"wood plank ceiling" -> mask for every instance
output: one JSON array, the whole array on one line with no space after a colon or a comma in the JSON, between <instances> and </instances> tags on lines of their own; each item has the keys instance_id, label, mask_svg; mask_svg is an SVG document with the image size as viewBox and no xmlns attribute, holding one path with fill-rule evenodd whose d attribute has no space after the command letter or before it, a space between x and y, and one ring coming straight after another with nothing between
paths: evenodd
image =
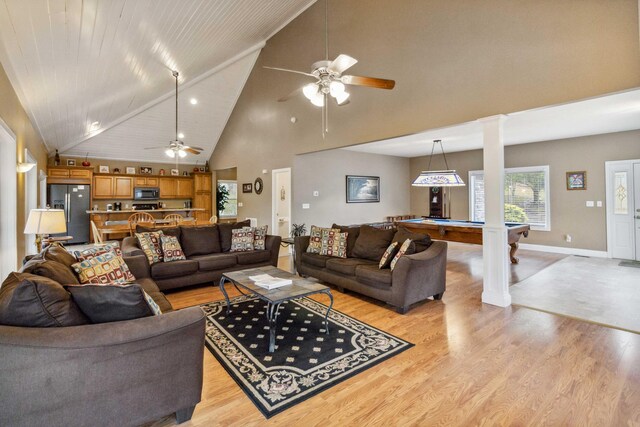
<instances>
[{"instance_id":1,"label":"wood plank ceiling","mask_svg":"<svg viewBox=\"0 0 640 427\"><path fill-rule=\"evenodd\" d=\"M167 144L174 136L174 81L170 70L180 71L180 128L186 144L206 148L199 160L208 159L215 146L259 52L265 41L311 5L315 0L32 0L0 0L0 60L25 109L51 152L58 148L63 153L94 157L124 158L143 161L170 161L161 150L147 150L143 148ZM189 104L190 98L198 99L198 105Z\"/></svg>"}]
</instances>

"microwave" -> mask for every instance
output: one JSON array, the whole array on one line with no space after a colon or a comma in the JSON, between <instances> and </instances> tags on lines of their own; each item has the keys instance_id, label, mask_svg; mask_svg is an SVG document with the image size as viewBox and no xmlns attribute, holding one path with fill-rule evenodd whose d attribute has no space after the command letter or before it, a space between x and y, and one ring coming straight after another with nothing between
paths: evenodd
<instances>
[{"instance_id":1,"label":"microwave","mask_svg":"<svg viewBox=\"0 0 640 427\"><path fill-rule=\"evenodd\" d=\"M155 187L134 187L134 200L155 200L159 199L160 195L159 188Z\"/></svg>"}]
</instances>

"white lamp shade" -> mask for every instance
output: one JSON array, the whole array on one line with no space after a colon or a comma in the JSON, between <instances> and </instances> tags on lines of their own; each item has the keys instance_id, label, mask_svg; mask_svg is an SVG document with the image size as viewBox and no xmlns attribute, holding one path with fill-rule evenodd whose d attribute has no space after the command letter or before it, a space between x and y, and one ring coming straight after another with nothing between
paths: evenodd
<instances>
[{"instance_id":1,"label":"white lamp shade","mask_svg":"<svg viewBox=\"0 0 640 427\"><path fill-rule=\"evenodd\" d=\"M170 157L173 158L175 157L175 153L173 149L169 148L165 150L165 154Z\"/></svg>"},{"instance_id":2,"label":"white lamp shade","mask_svg":"<svg viewBox=\"0 0 640 427\"><path fill-rule=\"evenodd\" d=\"M342 82L336 81L332 81L329 86L331 96L335 97L333 98L338 98L339 95L345 92L345 86Z\"/></svg>"},{"instance_id":3,"label":"white lamp shade","mask_svg":"<svg viewBox=\"0 0 640 427\"><path fill-rule=\"evenodd\" d=\"M181 149L179 151L178 149L178 154L180 158L183 158L187 156L187 155L186 151L185 151Z\"/></svg>"},{"instance_id":4,"label":"white lamp shade","mask_svg":"<svg viewBox=\"0 0 640 427\"><path fill-rule=\"evenodd\" d=\"M319 92L317 92L311 100L310 100L312 104L319 107L323 107L324 105L324 98L325 98L323 94Z\"/></svg>"},{"instance_id":5,"label":"white lamp shade","mask_svg":"<svg viewBox=\"0 0 640 427\"><path fill-rule=\"evenodd\" d=\"M350 95L348 92L344 91L340 93L335 97L338 104L340 105L344 103L349 97Z\"/></svg>"},{"instance_id":6,"label":"white lamp shade","mask_svg":"<svg viewBox=\"0 0 640 427\"><path fill-rule=\"evenodd\" d=\"M303 93L305 97L311 101L312 101L314 97L318 92L318 85L315 83L311 83L306 85L303 87Z\"/></svg>"},{"instance_id":7,"label":"white lamp shade","mask_svg":"<svg viewBox=\"0 0 640 427\"><path fill-rule=\"evenodd\" d=\"M32 209L29 214L24 230L24 234L46 234L67 233L67 228L64 211L60 209Z\"/></svg>"},{"instance_id":8,"label":"white lamp shade","mask_svg":"<svg viewBox=\"0 0 640 427\"><path fill-rule=\"evenodd\" d=\"M412 186L429 187L444 187L465 186L465 184L461 178L456 172L455 170L447 170L445 171L422 171L412 184Z\"/></svg>"}]
</instances>

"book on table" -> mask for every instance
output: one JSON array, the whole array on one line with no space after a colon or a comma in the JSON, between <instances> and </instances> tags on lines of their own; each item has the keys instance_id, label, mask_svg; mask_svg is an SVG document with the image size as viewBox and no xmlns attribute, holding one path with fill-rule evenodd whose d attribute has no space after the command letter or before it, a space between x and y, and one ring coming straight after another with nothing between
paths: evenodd
<instances>
[{"instance_id":1,"label":"book on table","mask_svg":"<svg viewBox=\"0 0 640 427\"><path fill-rule=\"evenodd\" d=\"M268 274L260 274L262 275L250 276L249 275L249 279L254 281L255 284L266 289L273 289L284 286L292 284L292 280L290 279L280 278L274 277Z\"/></svg>"}]
</instances>

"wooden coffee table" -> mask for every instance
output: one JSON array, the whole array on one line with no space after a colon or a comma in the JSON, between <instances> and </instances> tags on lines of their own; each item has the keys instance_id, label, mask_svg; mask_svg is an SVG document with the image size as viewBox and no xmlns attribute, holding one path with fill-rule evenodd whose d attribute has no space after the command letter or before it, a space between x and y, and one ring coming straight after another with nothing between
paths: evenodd
<instances>
[{"instance_id":1,"label":"wooden coffee table","mask_svg":"<svg viewBox=\"0 0 640 427\"><path fill-rule=\"evenodd\" d=\"M267 266L224 273L220 279L219 286L225 298L227 305L227 314L231 313L231 304L224 286L226 282L231 282L241 294L247 295L241 288L253 293L260 299L267 303L267 311L266 315L268 320L270 337L269 344L269 352L273 353L275 349L275 341L278 312L282 303L291 300L319 293L325 294L329 297L330 301L324 321L326 334L329 334L328 316L333 304L333 297L329 287L300 277L271 266ZM249 277L261 274L268 274L274 277L292 279L292 284L269 290L255 284Z\"/></svg>"}]
</instances>

